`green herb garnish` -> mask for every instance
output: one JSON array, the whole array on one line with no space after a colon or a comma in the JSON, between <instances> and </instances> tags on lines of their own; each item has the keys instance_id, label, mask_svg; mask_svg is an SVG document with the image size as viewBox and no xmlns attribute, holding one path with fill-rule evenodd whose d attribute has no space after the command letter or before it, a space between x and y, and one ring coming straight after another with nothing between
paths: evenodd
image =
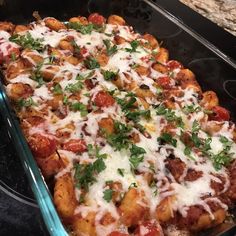
<instances>
[{"instance_id":1,"label":"green herb garnish","mask_svg":"<svg viewBox=\"0 0 236 236\"><path fill-rule=\"evenodd\" d=\"M22 109L20 108L26 107L37 106L37 104L33 101L32 97L28 97L30 98L22 98L17 101L17 104L16 104L19 109Z\"/></svg>"},{"instance_id":2,"label":"green herb garnish","mask_svg":"<svg viewBox=\"0 0 236 236\"><path fill-rule=\"evenodd\" d=\"M81 24L78 22L68 22L67 27L75 30L80 32L80 33L85 35L86 34L91 34L94 29L94 25L90 23L86 25Z\"/></svg>"},{"instance_id":3,"label":"green herb garnish","mask_svg":"<svg viewBox=\"0 0 236 236\"><path fill-rule=\"evenodd\" d=\"M111 189L107 189L103 191L103 199L108 202L110 202L112 198L113 190Z\"/></svg>"},{"instance_id":4,"label":"green herb garnish","mask_svg":"<svg viewBox=\"0 0 236 236\"><path fill-rule=\"evenodd\" d=\"M136 52L138 52L137 49L139 45L139 42L136 40L134 40L131 42L130 43L131 48L125 48L126 51L131 53Z\"/></svg>"},{"instance_id":5,"label":"green herb garnish","mask_svg":"<svg viewBox=\"0 0 236 236\"><path fill-rule=\"evenodd\" d=\"M116 53L118 49L117 50L117 45L115 45L111 46L111 41L107 39L102 41L104 42L103 43L105 44L107 55L110 56Z\"/></svg>"},{"instance_id":6,"label":"green herb garnish","mask_svg":"<svg viewBox=\"0 0 236 236\"><path fill-rule=\"evenodd\" d=\"M54 86L52 92L53 90L53 94L58 95L62 94L63 93L61 85L59 83Z\"/></svg>"},{"instance_id":7,"label":"green herb garnish","mask_svg":"<svg viewBox=\"0 0 236 236\"><path fill-rule=\"evenodd\" d=\"M116 77L119 71L113 72L115 71L106 70L102 70L101 72L104 77L105 80L114 80Z\"/></svg>"},{"instance_id":8,"label":"green herb garnish","mask_svg":"<svg viewBox=\"0 0 236 236\"><path fill-rule=\"evenodd\" d=\"M132 147L130 149L131 156L130 156L129 160L133 168L136 169L141 162L142 162L144 158L144 154L146 153L145 149L144 149L141 147L139 147L134 144L132 144Z\"/></svg>"},{"instance_id":9,"label":"green herb garnish","mask_svg":"<svg viewBox=\"0 0 236 236\"><path fill-rule=\"evenodd\" d=\"M80 111L81 116L84 117L88 114L87 106L82 103L78 102L74 103L70 105L71 110L76 111Z\"/></svg>"},{"instance_id":10,"label":"green herb garnish","mask_svg":"<svg viewBox=\"0 0 236 236\"><path fill-rule=\"evenodd\" d=\"M87 164L75 164L75 172L74 176L77 188L85 190L87 192L89 188L89 186L93 184L96 180L95 175L96 175L103 171L106 167L104 162L102 158L100 158L95 161L95 162Z\"/></svg>"},{"instance_id":11,"label":"green herb garnish","mask_svg":"<svg viewBox=\"0 0 236 236\"><path fill-rule=\"evenodd\" d=\"M201 107L197 106L196 107L193 105L186 105L188 106L184 106L183 111L185 114L191 114L189 113L199 112L201 109Z\"/></svg>"},{"instance_id":12,"label":"green herb garnish","mask_svg":"<svg viewBox=\"0 0 236 236\"><path fill-rule=\"evenodd\" d=\"M87 68L91 70L96 68L100 68L100 65L96 59L92 57L88 57L84 62L84 63L86 67Z\"/></svg>"},{"instance_id":13,"label":"green herb garnish","mask_svg":"<svg viewBox=\"0 0 236 236\"><path fill-rule=\"evenodd\" d=\"M129 134L132 129L133 128L129 126L117 121L115 121L114 126L115 132L107 137L108 143L115 148L115 150L127 149L129 147L130 141Z\"/></svg>"},{"instance_id":14,"label":"green herb garnish","mask_svg":"<svg viewBox=\"0 0 236 236\"><path fill-rule=\"evenodd\" d=\"M124 176L124 169L122 168L118 168L117 171L123 178Z\"/></svg>"},{"instance_id":15,"label":"green herb garnish","mask_svg":"<svg viewBox=\"0 0 236 236\"><path fill-rule=\"evenodd\" d=\"M83 83L80 81L77 82L73 84L69 84L65 87L65 91L71 92L72 93L76 93L82 90L83 88Z\"/></svg>"},{"instance_id":16,"label":"green herb garnish","mask_svg":"<svg viewBox=\"0 0 236 236\"><path fill-rule=\"evenodd\" d=\"M159 105L156 109L156 114L159 115L163 115L169 123L170 122L175 122L177 126L183 128L184 126L184 124L182 118L176 115L174 111L168 108L166 108L162 105Z\"/></svg>"},{"instance_id":17,"label":"green herb garnish","mask_svg":"<svg viewBox=\"0 0 236 236\"><path fill-rule=\"evenodd\" d=\"M163 134L159 137L157 139L158 142L164 142L171 145L175 147L177 147L177 140L172 137L171 134L167 133L161 133Z\"/></svg>"},{"instance_id":18,"label":"green herb garnish","mask_svg":"<svg viewBox=\"0 0 236 236\"><path fill-rule=\"evenodd\" d=\"M28 31L26 35L23 35L15 34L9 38L10 41L16 43L22 47L24 48L28 48L33 49L38 51L42 51L44 49L44 45L42 43L43 39L34 39Z\"/></svg>"}]
</instances>

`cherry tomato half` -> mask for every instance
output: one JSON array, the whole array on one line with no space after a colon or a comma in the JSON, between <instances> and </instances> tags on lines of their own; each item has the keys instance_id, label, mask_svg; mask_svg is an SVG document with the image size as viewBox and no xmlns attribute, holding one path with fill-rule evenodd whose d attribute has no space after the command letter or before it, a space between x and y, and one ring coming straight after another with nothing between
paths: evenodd
<instances>
[{"instance_id":1,"label":"cherry tomato half","mask_svg":"<svg viewBox=\"0 0 236 236\"><path fill-rule=\"evenodd\" d=\"M34 134L30 136L28 141L30 148L32 152L36 157L43 158L47 157L54 153L56 151L56 147L57 143L55 139L55 138L37 133Z\"/></svg>"},{"instance_id":2,"label":"cherry tomato half","mask_svg":"<svg viewBox=\"0 0 236 236\"><path fill-rule=\"evenodd\" d=\"M63 144L63 149L65 150L75 152L73 153L83 152L87 150L87 147L85 141L82 139L72 139L67 142Z\"/></svg>"},{"instance_id":3,"label":"cherry tomato half","mask_svg":"<svg viewBox=\"0 0 236 236\"><path fill-rule=\"evenodd\" d=\"M167 62L167 66L169 70L180 69L184 68L183 67L183 65L179 62L175 60L171 60Z\"/></svg>"},{"instance_id":4,"label":"cherry tomato half","mask_svg":"<svg viewBox=\"0 0 236 236\"><path fill-rule=\"evenodd\" d=\"M169 89L171 86L171 79L167 76L163 76L165 77L160 77L156 80L157 84L163 88L164 89Z\"/></svg>"},{"instance_id":5,"label":"cherry tomato half","mask_svg":"<svg viewBox=\"0 0 236 236\"><path fill-rule=\"evenodd\" d=\"M123 233L116 231L115 231L111 233L107 236L130 236L127 234Z\"/></svg>"},{"instance_id":6,"label":"cherry tomato half","mask_svg":"<svg viewBox=\"0 0 236 236\"><path fill-rule=\"evenodd\" d=\"M97 13L93 13L89 15L91 16L88 17L88 21L94 24L99 25L103 25L101 24L105 23L106 20L105 19L103 16Z\"/></svg>"},{"instance_id":7,"label":"cherry tomato half","mask_svg":"<svg viewBox=\"0 0 236 236\"><path fill-rule=\"evenodd\" d=\"M101 107L107 107L112 106L115 102L114 98L111 95L104 91L99 91L96 95L94 99L94 102L96 106Z\"/></svg>"},{"instance_id":8,"label":"cherry tomato half","mask_svg":"<svg viewBox=\"0 0 236 236\"><path fill-rule=\"evenodd\" d=\"M212 108L212 111L213 113L209 115L209 119L211 120L220 121L228 121L230 118L230 114L228 110L220 106L216 106Z\"/></svg>"},{"instance_id":9,"label":"cherry tomato half","mask_svg":"<svg viewBox=\"0 0 236 236\"><path fill-rule=\"evenodd\" d=\"M139 225L135 232L135 236L160 236L162 235L160 226L156 223L158 222L152 221L146 221Z\"/></svg>"}]
</instances>

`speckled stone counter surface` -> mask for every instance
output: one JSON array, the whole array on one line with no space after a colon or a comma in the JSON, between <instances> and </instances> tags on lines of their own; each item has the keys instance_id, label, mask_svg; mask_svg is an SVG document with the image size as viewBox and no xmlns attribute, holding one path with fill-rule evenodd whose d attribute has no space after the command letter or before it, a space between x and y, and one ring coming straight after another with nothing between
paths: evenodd
<instances>
[{"instance_id":1,"label":"speckled stone counter surface","mask_svg":"<svg viewBox=\"0 0 236 236\"><path fill-rule=\"evenodd\" d=\"M194 10L211 20L231 33L236 36L236 0L179 0L183 3L190 7Z\"/></svg>"}]
</instances>

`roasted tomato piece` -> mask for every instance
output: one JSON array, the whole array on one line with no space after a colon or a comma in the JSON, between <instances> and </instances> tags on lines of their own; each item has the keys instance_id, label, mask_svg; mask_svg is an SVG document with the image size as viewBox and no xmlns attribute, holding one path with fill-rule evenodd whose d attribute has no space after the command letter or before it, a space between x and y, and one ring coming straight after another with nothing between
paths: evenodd
<instances>
[{"instance_id":1,"label":"roasted tomato piece","mask_svg":"<svg viewBox=\"0 0 236 236\"><path fill-rule=\"evenodd\" d=\"M56 151L56 147L57 143L56 140L52 136L36 133L30 136L28 141L30 148L32 152L36 157L43 158L47 157L54 153Z\"/></svg>"},{"instance_id":2,"label":"roasted tomato piece","mask_svg":"<svg viewBox=\"0 0 236 236\"><path fill-rule=\"evenodd\" d=\"M82 139L72 139L67 142L63 144L63 149L66 149L64 150L75 152L73 153L83 152L87 150L86 142Z\"/></svg>"},{"instance_id":3,"label":"roasted tomato piece","mask_svg":"<svg viewBox=\"0 0 236 236\"><path fill-rule=\"evenodd\" d=\"M161 236L163 235L162 232L160 225L155 221L148 221L141 223L138 227L135 232L135 236Z\"/></svg>"},{"instance_id":4,"label":"roasted tomato piece","mask_svg":"<svg viewBox=\"0 0 236 236\"><path fill-rule=\"evenodd\" d=\"M157 84L163 88L164 89L169 89L171 86L171 79L167 76L163 76L165 77L160 77L156 80Z\"/></svg>"},{"instance_id":5,"label":"roasted tomato piece","mask_svg":"<svg viewBox=\"0 0 236 236\"><path fill-rule=\"evenodd\" d=\"M169 70L180 69L184 68L183 67L183 65L179 62L175 60L171 60L167 62L167 66Z\"/></svg>"},{"instance_id":6,"label":"roasted tomato piece","mask_svg":"<svg viewBox=\"0 0 236 236\"><path fill-rule=\"evenodd\" d=\"M114 231L112 232L107 236L130 236L128 234L122 233L118 231Z\"/></svg>"},{"instance_id":7,"label":"roasted tomato piece","mask_svg":"<svg viewBox=\"0 0 236 236\"><path fill-rule=\"evenodd\" d=\"M228 110L220 106L216 106L212 108L212 111L213 113L209 115L209 119L211 120L220 121L229 121L230 117L230 114Z\"/></svg>"},{"instance_id":8,"label":"roasted tomato piece","mask_svg":"<svg viewBox=\"0 0 236 236\"><path fill-rule=\"evenodd\" d=\"M111 95L104 91L99 91L96 95L94 99L94 102L96 106L101 107L107 107L112 106L115 102L114 98Z\"/></svg>"},{"instance_id":9,"label":"roasted tomato piece","mask_svg":"<svg viewBox=\"0 0 236 236\"><path fill-rule=\"evenodd\" d=\"M91 16L88 17L88 21L94 24L99 25L103 25L101 24L105 23L106 20L105 19L102 15L100 15L97 13L93 13L89 15Z\"/></svg>"}]
</instances>

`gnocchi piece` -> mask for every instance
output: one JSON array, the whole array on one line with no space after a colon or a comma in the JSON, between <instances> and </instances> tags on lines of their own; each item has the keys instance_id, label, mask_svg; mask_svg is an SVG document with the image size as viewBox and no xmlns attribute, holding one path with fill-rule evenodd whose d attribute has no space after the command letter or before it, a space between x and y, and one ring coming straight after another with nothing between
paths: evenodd
<instances>
[{"instance_id":1,"label":"gnocchi piece","mask_svg":"<svg viewBox=\"0 0 236 236\"><path fill-rule=\"evenodd\" d=\"M135 71L141 76L148 76L150 72L150 69L149 68L144 66L138 65L139 66L135 67Z\"/></svg>"},{"instance_id":2,"label":"gnocchi piece","mask_svg":"<svg viewBox=\"0 0 236 236\"><path fill-rule=\"evenodd\" d=\"M12 84L9 84L7 87L8 94L10 98L11 99L16 102L20 100L20 99L24 99L30 97L33 93L33 89L29 86L31 85L20 83L16 83Z\"/></svg>"},{"instance_id":3,"label":"gnocchi piece","mask_svg":"<svg viewBox=\"0 0 236 236\"><path fill-rule=\"evenodd\" d=\"M122 223L129 227L129 226L134 225L139 221L144 218L145 218L145 214L147 213L147 207L143 206L145 205L145 200L143 200L144 197L142 193L138 192L138 190L134 188L130 188L124 197L119 208L119 209L121 213L121 219ZM141 203L142 201L142 204L139 204L139 202Z\"/></svg>"},{"instance_id":4,"label":"gnocchi piece","mask_svg":"<svg viewBox=\"0 0 236 236\"><path fill-rule=\"evenodd\" d=\"M143 38L148 41L149 45L147 45L151 47L151 49L153 49L160 47L159 46L159 44L157 40L153 35L149 34L145 34L144 33Z\"/></svg>"},{"instance_id":5,"label":"gnocchi piece","mask_svg":"<svg viewBox=\"0 0 236 236\"><path fill-rule=\"evenodd\" d=\"M106 66L108 62L109 58L106 54L107 53L101 53L97 55L96 58L96 59L100 65L101 66Z\"/></svg>"},{"instance_id":6,"label":"gnocchi piece","mask_svg":"<svg viewBox=\"0 0 236 236\"><path fill-rule=\"evenodd\" d=\"M152 67L153 69L163 74L167 73L168 72L168 68L166 66L159 63L155 63Z\"/></svg>"},{"instance_id":7,"label":"gnocchi piece","mask_svg":"<svg viewBox=\"0 0 236 236\"><path fill-rule=\"evenodd\" d=\"M74 215L74 211L77 204L77 202L74 191L74 184L71 176L70 173L67 173L57 179L55 184L54 191L54 202L56 206L57 210L59 214L62 218L64 222L71 223L73 219Z\"/></svg>"},{"instance_id":8,"label":"gnocchi piece","mask_svg":"<svg viewBox=\"0 0 236 236\"><path fill-rule=\"evenodd\" d=\"M158 52L154 57L155 57L156 61L162 64L166 64L169 59L169 53L167 49L161 47Z\"/></svg>"},{"instance_id":9,"label":"gnocchi piece","mask_svg":"<svg viewBox=\"0 0 236 236\"><path fill-rule=\"evenodd\" d=\"M74 216L72 224L73 233L74 232L76 236L82 236L86 235L93 236L97 236L96 230L95 227L95 219L96 213L94 212L89 212L86 217L83 218L81 215L78 215Z\"/></svg>"},{"instance_id":10,"label":"gnocchi piece","mask_svg":"<svg viewBox=\"0 0 236 236\"><path fill-rule=\"evenodd\" d=\"M217 96L215 92L211 91L207 91L202 94L203 95L203 99L201 100L200 105L201 105L205 107L205 109L209 109L209 110L213 108L215 106L219 105L219 101Z\"/></svg>"},{"instance_id":11,"label":"gnocchi piece","mask_svg":"<svg viewBox=\"0 0 236 236\"><path fill-rule=\"evenodd\" d=\"M220 224L225 220L226 214L225 210L221 209L219 209L213 212L214 219L213 217L212 219L209 213L207 213L201 214L197 220L193 223L188 225L188 229L191 231L200 231L209 228L213 227Z\"/></svg>"},{"instance_id":12,"label":"gnocchi piece","mask_svg":"<svg viewBox=\"0 0 236 236\"><path fill-rule=\"evenodd\" d=\"M20 59L16 61L10 63L7 69L5 75L6 73L6 79L9 80L13 79L20 74L27 74L32 70L30 66L28 65L27 64L24 60L25 59Z\"/></svg>"},{"instance_id":13,"label":"gnocchi piece","mask_svg":"<svg viewBox=\"0 0 236 236\"><path fill-rule=\"evenodd\" d=\"M55 31L60 31L58 30L66 29L66 27L63 23L56 19L51 17L49 17L44 20L46 26Z\"/></svg>"},{"instance_id":14,"label":"gnocchi piece","mask_svg":"<svg viewBox=\"0 0 236 236\"><path fill-rule=\"evenodd\" d=\"M44 177L47 179L55 175L64 168L68 165L68 161L66 157L57 153L55 153L50 156L46 158L36 158L36 161L42 172Z\"/></svg>"},{"instance_id":15,"label":"gnocchi piece","mask_svg":"<svg viewBox=\"0 0 236 236\"><path fill-rule=\"evenodd\" d=\"M109 118L102 118L98 123L100 129L108 135L112 134L113 132L114 134L114 122L112 118L108 117Z\"/></svg>"},{"instance_id":16,"label":"gnocchi piece","mask_svg":"<svg viewBox=\"0 0 236 236\"><path fill-rule=\"evenodd\" d=\"M156 210L156 218L160 223L164 223L169 221L174 215L173 216L173 211L172 207L174 202L174 196L171 196L164 198L157 207Z\"/></svg>"},{"instance_id":17,"label":"gnocchi piece","mask_svg":"<svg viewBox=\"0 0 236 236\"><path fill-rule=\"evenodd\" d=\"M77 22L83 25L87 25L88 23L88 21L86 17L79 16L77 17L73 17L69 19L69 22Z\"/></svg>"},{"instance_id":18,"label":"gnocchi piece","mask_svg":"<svg viewBox=\"0 0 236 236\"><path fill-rule=\"evenodd\" d=\"M117 45L118 45L122 44L126 42L126 39L118 35L115 35L114 40Z\"/></svg>"},{"instance_id":19,"label":"gnocchi piece","mask_svg":"<svg viewBox=\"0 0 236 236\"><path fill-rule=\"evenodd\" d=\"M23 50L21 55L23 56L21 57L25 59L25 63L30 67L32 66L36 66L38 64L42 63L44 60L42 56L38 53L30 49L27 49Z\"/></svg>"},{"instance_id":20,"label":"gnocchi piece","mask_svg":"<svg viewBox=\"0 0 236 236\"><path fill-rule=\"evenodd\" d=\"M154 96L154 95L151 91L148 86L143 84L144 85L140 85L142 86L136 88L135 90L134 88L134 93L139 97L144 99L149 98L155 97Z\"/></svg>"},{"instance_id":21,"label":"gnocchi piece","mask_svg":"<svg viewBox=\"0 0 236 236\"><path fill-rule=\"evenodd\" d=\"M108 17L108 24L117 25L126 25L126 24L125 20L121 17L117 15L112 15Z\"/></svg>"},{"instance_id":22,"label":"gnocchi piece","mask_svg":"<svg viewBox=\"0 0 236 236\"><path fill-rule=\"evenodd\" d=\"M72 52L73 53L74 52L74 48L70 41L68 41L64 39L62 39L59 43L59 47L64 50L68 50Z\"/></svg>"},{"instance_id":23,"label":"gnocchi piece","mask_svg":"<svg viewBox=\"0 0 236 236\"><path fill-rule=\"evenodd\" d=\"M50 81L54 78L56 74L59 70L59 66L54 65L50 65L46 67L41 69L40 72L42 76L45 81Z\"/></svg>"},{"instance_id":24,"label":"gnocchi piece","mask_svg":"<svg viewBox=\"0 0 236 236\"><path fill-rule=\"evenodd\" d=\"M4 21L5 22L0 22L0 30L5 31L11 34L13 31L15 26L10 22Z\"/></svg>"},{"instance_id":25,"label":"gnocchi piece","mask_svg":"<svg viewBox=\"0 0 236 236\"><path fill-rule=\"evenodd\" d=\"M13 34L17 34L21 32L24 32L29 30L29 27L24 25L16 25L15 29L14 30Z\"/></svg>"}]
</instances>

